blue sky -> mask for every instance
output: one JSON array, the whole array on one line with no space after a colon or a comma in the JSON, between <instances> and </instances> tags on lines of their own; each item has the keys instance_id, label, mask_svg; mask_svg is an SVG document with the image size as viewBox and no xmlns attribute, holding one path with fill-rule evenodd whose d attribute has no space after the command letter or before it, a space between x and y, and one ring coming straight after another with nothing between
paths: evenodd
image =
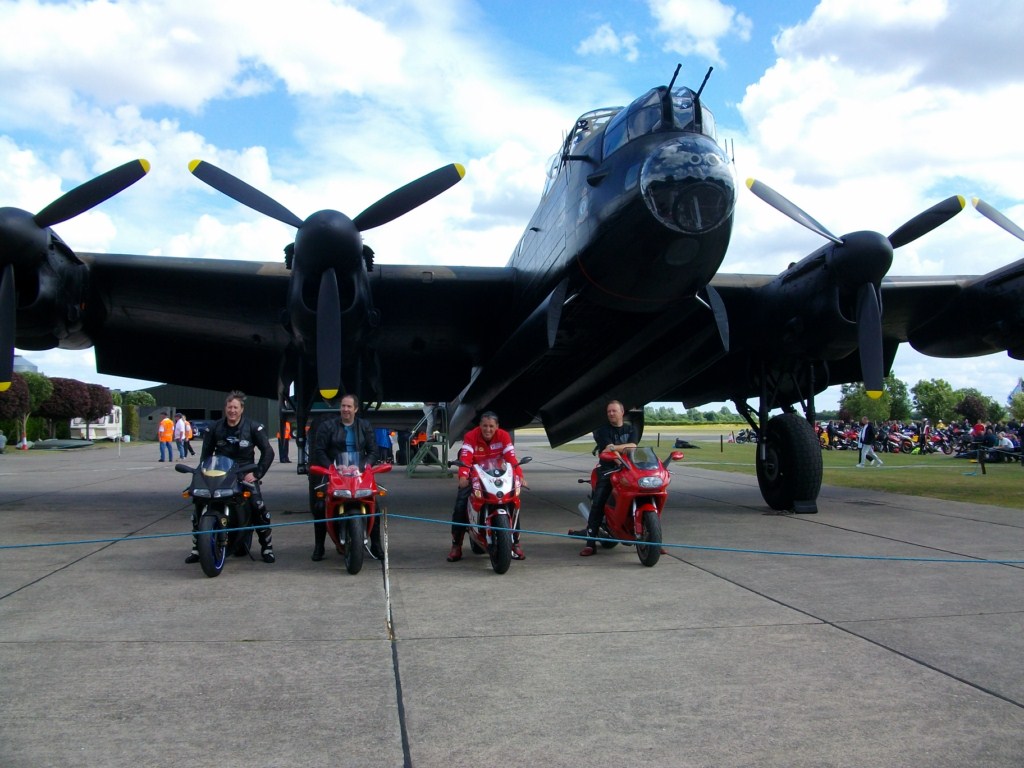
<instances>
[{"instance_id":1,"label":"blue sky","mask_svg":"<svg viewBox=\"0 0 1024 768\"><path fill-rule=\"evenodd\" d=\"M580 112L628 102L648 88L668 81L677 62L683 65L680 81L696 87L710 65L716 68L703 96L717 115L720 137L734 141L738 179L754 176L783 193L837 234L866 228L887 232L949 194L978 195L1024 225L1024 171L1017 106L1024 101L1024 58L1016 53L1024 32L1024 5L1008 0L977 5L959 0L840 0L732 3L721 0L632 0L581 2L429 0L247 2L232 0L38 2L0 0L0 178L1 204L37 211L68 189L133 157L146 157L154 167L148 177L116 198L56 229L75 250L276 260L292 232L212 192L188 174L187 163L197 157L224 167L275 197L302 217L326 207L354 215L385 193L432 169L456 160L467 166L467 179L442 197L366 237L382 262L504 265L540 195L547 160ZM969 208L939 230L897 251L891 274L979 274L1024 257L1024 246ZM821 245L820 240L742 190L726 271L772 274ZM1024 372L1024 365L1003 355L955 361L929 359L903 347L893 373L910 384L938 377L1002 399ZM91 351L27 352L44 373L127 387L140 384L96 375ZM818 405L835 405L833 392Z\"/></svg>"}]
</instances>

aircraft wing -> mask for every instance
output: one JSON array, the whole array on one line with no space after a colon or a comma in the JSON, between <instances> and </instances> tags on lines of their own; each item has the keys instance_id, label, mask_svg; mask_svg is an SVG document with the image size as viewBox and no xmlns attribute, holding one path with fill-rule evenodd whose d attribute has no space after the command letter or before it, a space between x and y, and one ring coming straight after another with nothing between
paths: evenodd
<instances>
[{"instance_id":1,"label":"aircraft wing","mask_svg":"<svg viewBox=\"0 0 1024 768\"><path fill-rule=\"evenodd\" d=\"M133 255L78 254L89 268L89 305L87 334L95 346L98 371L105 373L225 391L237 388L252 394L277 399L281 361L292 343L284 310L291 272L282 264L220 259L171 258ZM366 340L379 357L384 394L391 401L445 401L464 386L475 362L487 355L486 343L495 326L477 320L486 317L485 308L508 306L512 290L510 269L496 268L376 265L369 278L377 324Z\"/></svg>"}]
</instances>

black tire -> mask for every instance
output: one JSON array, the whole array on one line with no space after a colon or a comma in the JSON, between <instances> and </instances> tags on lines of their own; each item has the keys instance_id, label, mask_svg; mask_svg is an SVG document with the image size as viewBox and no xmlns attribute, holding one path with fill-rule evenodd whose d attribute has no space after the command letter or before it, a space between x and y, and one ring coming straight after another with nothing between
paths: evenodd
<instances>
[{"instance_id":1,"label":"black tire","mask_svg":"<svg viewBox=\"0 0 1024 768\"><path fill-rule=\"evenodd\" d=\"M491 533L491 545L489 549L489 554L493 570L498 574L503 574L508 571L511 563L512 532L509 528L508 519L504 516L496 516L493 521Z\"/></svg>"},{"instance_id":2,"label":"black tire","mask_svg":"<svg viewBox=\"0 0 1024 768\"><path fill-rule=\"evenodd\" d=\"M662 531L659 517L655 511L648 511L643 513L641 538L636 545L636 551L640 561L645 567L652 567L657 564L661 555ZM647 542L641 545L640 541Z\"/></svg>"},{"instance_id":3,"label":"black tire","mask_svg":"<svg viewBox=\"0 0 1024 768\"><path fill-rule=\"evenodd\" d=\"M486 550L477 543L472 534L468 534L469 540L469 544L472 552L477 555L484 554Z\"/></svg>"},{"instance_id":4,"label":"black tire","mask_svg":"<svg viewBox=\"0 0 1024 768\"><path fill-rule=\"evenodd\" d=\"M914 447L914 443L910 438L906 438L901 441L900 446L902 452L908 454L912 454Z\"/></svg>"},{"instance_id":5,"label":"black tire","mask_svg":"<svg viewBox=\"0 0 1024 768\"><path fill-rule=\"evenodd\" d=\"M221 530L220 518L218 514L213 512L200 515L197 538L197 546L201 567L207 577L217 577L222 570L227 553L227 543L228 535Z\"/></svg>"},{"instance_id":6,"label":"black tire","mask_svg":"<svg viewBox=\"0 0 1024 768\"><path fill-rule=\"evenodd\" d=\"M765 455L762 460L762 447L758 446L756 467L759 486L763 497L768 506L777 511L792 509L795 501L807 501L816 499L820 490L822 475L822 456L814 430L806 420L795 413L786 413L770 418L764 432L763 450Z\"/></svg>"},{"instance_id":7,"label":"black tire","mask_svg":"<svg viewBox=\"0 0 1024 768\"><path fill-rule=\"evenodd\" d=\"M349 574L356 574L360 572L364 559L365 519L359 514L346 514L344 518L345 541L345 553L344 557L346 568Z\"/></svg>"},{"instance_id":8,"label":"black tire","mask_svg":"<svg viewBox=\"0 0 1024 768\"><path fill-rule=\"evenodd\" d=\"M944 455L950 455L953 453L953 449L952 445L948 442L942 442L942 451Z\"/></svg>"}]
</instances>

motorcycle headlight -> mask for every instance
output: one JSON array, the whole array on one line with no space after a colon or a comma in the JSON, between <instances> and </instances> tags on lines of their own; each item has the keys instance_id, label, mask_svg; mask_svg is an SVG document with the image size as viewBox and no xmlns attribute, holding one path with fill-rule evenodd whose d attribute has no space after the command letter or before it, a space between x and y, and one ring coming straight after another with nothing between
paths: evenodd
<instances>
[{"instance_id":1,"label":"motorcycle headlight","mask_svg":"<svg viewBox=\"0 0 1024 768\"><path fill-rule=\"evenodd\" d=\"M358 489L355 493L355 498L364 498L372 496L372 489Z\"/></svg>"},{"instance_id":2,"label":"motorcycle headlight","mask_svg":"<svg viewBox=\"0 0 1024 768\"><path fill-rule=\"evenodd\" d=\"M638 482L639 487L647 489L654 489L662 487L664 483L663 479L658 476L654 475L640 478Z\"/></svg>"},{"instance_id":3,"label":"motorcycle headlight","mask_svg":"<svg viewBox=\"0 0 1024 768\"><path fill-rule=\"evenodd\" d=\"M205 488L197 488L192 491L192 496L199 498L210 498L211 494L210 490Z\"/></svg>"},{"instance_id":4,"label":"motorcycle headlight","mask_svg":"<svg viewBox=\"0 0 1024 768\"><path fill-rule=\"evenodd\" d=\"M230 497L234 495L233 489L218 489L213 492L213 498L221 498Z\"/></svg>"},{"instance_id":5,"label":"motorcycle headlight","mask_svg":"<svg viewBox=\"0 0 1024 768\"><path fill-rule=\"evenodd\" d=\"M332 492L332 496L335 498L352 498L351 490L343 489L337 489Z\"/></svg>"}]
</instances>

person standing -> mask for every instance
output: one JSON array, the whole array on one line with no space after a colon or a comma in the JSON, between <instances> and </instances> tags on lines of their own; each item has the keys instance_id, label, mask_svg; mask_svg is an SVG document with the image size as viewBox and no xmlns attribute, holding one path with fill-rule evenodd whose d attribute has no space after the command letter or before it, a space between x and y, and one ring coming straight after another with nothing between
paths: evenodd
<instances>
[{"instance_id":1,"label":"person standing","mask_svg":"<svg viewBox=\"0 0 1024 768\"><path fill-rule=\"evenodd\" d=\"M186 427L187 423L181 412L177 413L173 428L173 438L179 454L178 459L183 461L186 457L186 451L185 446L187 431Z\"/></svg>"},{"instance_id":2,"label":"person standing","mask_svg":"<svg viewBox=\"0 0 1024 768\"><path fill-rule=\"evenodd\" d=\"M330 467L341 453L359 453L360 468L379 459L374 429L368 420L357 418L360 403L355 395L349 394L341 398L339 409L339 418L325 421L319 424L315 432L311 454L311 464L323 467ZM313 488L324 481L309 474L311 490L310 497L314 521L314 549L311 560L320 561L324 558L327 527L325 520L326 508L324 500L315 498ZM375 524L371 533L371 555L378 559L384 554L380 544L380 524Z\"/></svg>"},{"instance_id":3,"label":"person standing","mask_svg":"<svg viewBox=\"0 0 1024 768\"><path fill-rule=\"evenodd\" d=\"M865 461L871 461L873 466L883 466L883 463L874 452L873 445L876 435L874 425L866 415L861 420L861 425L858 437L860 452L860 459L856 467L863 468L865 465Z\"/></svg>"},{"instance_id":4,"label":"person standing","mask_svg":"<svg viewBox=\"0 0 1024 768\"><path fill-rule=\"evenodd\" d=\"M291 424L286 418L283 422L277 435L279 452L279 463L291 463L289 457L289 442L291 439Z\"/></svg>"},{"instance_id":5,"label":"person standing","mask_svg":"<svg viewBox=\"0 0 1024 768\"><path fill-rule=\"evenodd\" d=\"M201 466L212 455L223 455L240 464L257 463L256 468L244 476L243 481L252 485L252 495L249 502L253 507L256 524L262 523L265 527L257 528L256 532L261 549L262 560L267 563L274 563L276 559L272 545L271 516L263 500L259 482L266 474L274 460L275 456L263 424L243 416L245 394L235 389L227 395L224 408L224 417L215 422L205 434L199 461ZM194 563L199 561L197 540L198 522L197 508L193 506L192 516L193 536L193 548L185 563ZM255 454L258 449L260 461L256 462Z\"/></svg>"},{"instance_id":6,"label":"person standing","mask_svg":"<svg viewBox=\"0 0 1024 768\"><path fill-rule=\"evenodd\" d=\"M173 461L173 455L171 447L171 443L174 438L174 423L170 418L167 412L161 412L161 420L158 425L157 435L160 447L160 462L164 462L165 451L166 453L166 461Z\"/></svg>"}]
</instances>

